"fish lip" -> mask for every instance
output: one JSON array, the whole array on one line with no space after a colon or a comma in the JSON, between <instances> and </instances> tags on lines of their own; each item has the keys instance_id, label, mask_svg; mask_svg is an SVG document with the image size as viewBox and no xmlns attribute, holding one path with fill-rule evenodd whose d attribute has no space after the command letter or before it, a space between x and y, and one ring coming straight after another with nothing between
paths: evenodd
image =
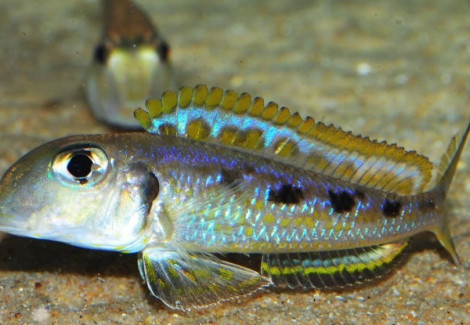
<instances>
[{"instance_id":1,"label":"fish lip","mask_svg":"<svg viewBox=\"0 0 470 325\"><path fill-rule=\"evenodd\" d=\"M0 232L5 233L16 235L19 234L19 228L12 227L10 226L4 227L0 225Z\"/></svg>"},{"instance_id":2,"label":"fish lip","mask_svg":"<svg viewBox=\"0 0 470 325\"><path fill-rule=\"evenodd\" d=\"M7 225L5 226L0 223L0 232L6 233L17 236L24 237L41 239L62 242L66 242L64 239L63 233L66 233L70 231L73 232L75 227L66 228L62 228L59 230L53 230L49 231L42 229L36 229L32 227L28 224L22 225Z\"/></svg>"},{"instance_id":3,"label":"fish lip","mask_svg":"<svg viewBox=\"0 0 470 325\"><path fill-rule=\"evenodd\" d=\"M18 236L34 238L49 238L52 234L52 236L56 235L57 231L47 231L45 227L42 229L31 223L30 217L22 217L13 213L8 213L12 211L4 208L0 210L0 232L6 233Z\"/></svg>"},{"instance_id":4,"label":"fish lip","mask_svg":"<svg viewBox=\"0 0 470 325\"><path fill-rule=\"evenodd\" d=\"M14 234L25 229L24 225L21 225L21 222L14 216L10 214L6 213L5 213L0 210L0 232L2 232Z\"/></svg>"}]
</instances>

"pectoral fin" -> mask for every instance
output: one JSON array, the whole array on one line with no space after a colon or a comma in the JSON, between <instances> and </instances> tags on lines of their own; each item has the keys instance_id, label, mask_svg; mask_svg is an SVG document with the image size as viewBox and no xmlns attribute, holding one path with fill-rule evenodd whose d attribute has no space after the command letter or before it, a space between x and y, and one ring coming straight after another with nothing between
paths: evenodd
<instances>
[{"instance_id":1,"label":"pectoral fin","mask_svg":"<svg viewBox=\"0 0 470 325\"><path fill-rule=\"evenodd\" d=\"M161 300L170 308L185 311L203 308L214 304L246 295L271 284L269 279L252 270L230 263L221 260L209 255L182 253L173 250L169 250L159 247L152 247L144 249L139 258L139 268L141 275L145 280L152 294Z\"/></svg>"},{"instance_id":2,"label":"pectoral fin","mask_svg":"<svg viewBox=\"0 0 470 325\"><path fill-rule=\"evenodd\" d=\"M271 278L275 286L280 288L301 289L335 289L360 283L378 278L391 271L398 260L398 257L402 255L408 245L406 241L401 243L392 243L367 247L343 250L303 253L275 254L263 255L261 270L262 274Z\"/></svg>"}]
</instances>

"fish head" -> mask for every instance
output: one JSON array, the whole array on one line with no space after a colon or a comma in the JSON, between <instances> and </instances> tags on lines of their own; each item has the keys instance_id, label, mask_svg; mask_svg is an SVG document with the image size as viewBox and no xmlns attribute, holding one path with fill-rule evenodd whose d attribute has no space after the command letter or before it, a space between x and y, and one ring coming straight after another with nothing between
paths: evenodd
<instances>
[{"instance_id":1,"label":"fish head","mask_svg":"<svg viewBox=\"0 0 470 325\"><path fill-rule=\"evenodd\" d=\"M17 161L4 175L0 182L0 231L22 236L53 240L88 248L131 252L140 250L148 235L149 215L153 200L158 193L158 181L154 175L148 171L145 165L125 158L127 154L119 150L112 135L92 136L86 135L69 137L53 141L35 149Z\"/></svg>"},{"instance_id":2,"label":"fish head","mask_svg":"<svg viewBox=\"0 0 470 325\"><path fill-rule=\"evenodd\" d=\"M171 67L166 57L167 45L149 44L134 44L117 45L105 42L96 47L94 61L88 73L85 89L91 109L97 118L107 123L126 128L140 128L139 123L134 119L133 112L137 107L144 107L145 99L160 96L163 91L173 88L175 83Z\"/></svg>"}]
</instances>

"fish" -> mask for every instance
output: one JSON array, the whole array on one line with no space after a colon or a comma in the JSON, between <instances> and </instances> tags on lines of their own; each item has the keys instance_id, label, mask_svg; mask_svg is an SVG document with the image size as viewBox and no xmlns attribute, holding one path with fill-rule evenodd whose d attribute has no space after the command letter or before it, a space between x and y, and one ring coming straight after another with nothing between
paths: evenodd
<instances>
[{"instance_id":1,"label":"fish","mask_svg":"<svg viewBox=\"0 0 470 325\"><path fill-rule=\"evenodd\" d=\"M147 98L159 96L164 90L174 89L176 82L170 59L170 46L162 37L145 13L130 0L102 0L104 23L103 36L94 49L92 64L87 72L85 84L85 93L92 111L96 118L110 125L125 129L136 129L140 126L133 116L134 108L143 106Z\"/></svg>"},{"instance_id":2,"label":"fish","mask_svg":"<svg viewBox=\"0 0 470 325\"><path fill-rule=\"evenodd\" d=\"M244 93L199 85L164 93L160 99L151 99L133 113L146 132L69 136L41 145L21 158L7 170L0 182L0 231L15 235L56 241L85 248L138 254L138 271L151 293L171 309L186 312L211 306L271 288L294 290L335 289L349 287L378 279L392 271L408 250L410 238L419 233L429 232L434 234L456 264L460 263L448 226L446 197L467 137L470 131L470 122L460 140L454 136L437 169L433 172L433 164L424 156L396 145L370 139L292 112L287 108ZM259 269L253 269L225 258L228 253L261 255Z\"/></svg>"}]
</instances>

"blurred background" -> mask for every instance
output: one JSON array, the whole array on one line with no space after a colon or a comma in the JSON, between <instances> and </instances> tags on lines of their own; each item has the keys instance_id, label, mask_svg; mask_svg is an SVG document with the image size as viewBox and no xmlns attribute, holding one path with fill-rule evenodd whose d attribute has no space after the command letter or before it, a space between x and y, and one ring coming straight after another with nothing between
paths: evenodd
<instances>
[{"instance_id":1,"label":"blurred background","mask_svg":"<svg viewBox=\"0 0 470 325\"><path fill-rule=\"evenodd\" d=\"M452 136L464 127L470 118L470 3L466 1L309 1L235 1L144 0L135 2L152 20L171 47L170 54L178 84L191 86L200 83L249 92L329 124L403 146L429 156L433 162L438 162ZM59 244L5 236L0 248L0 323L5 324L29 323L86 324L94 322L102 324L211 323L215 324L360 323L369 324L442 323L457 324L470 323L470 212L470 145L467 144L450 195L450 229L464 265L454 266L431 237L421 236L410 259L390 277L376 284L355 290L339 292L269 293L187 315L175 314L151 297L138 274L135 256L83 250ZM0 55L0 173L4 171L24 153L44 142L70 134L113 132L110 128L94 119L88 108L83 89L85 77L96 45L102 34L101 4L98 0L40 1L17 0L0 2L0 37L2 44Z\"/></svg>"}]
</instances>

